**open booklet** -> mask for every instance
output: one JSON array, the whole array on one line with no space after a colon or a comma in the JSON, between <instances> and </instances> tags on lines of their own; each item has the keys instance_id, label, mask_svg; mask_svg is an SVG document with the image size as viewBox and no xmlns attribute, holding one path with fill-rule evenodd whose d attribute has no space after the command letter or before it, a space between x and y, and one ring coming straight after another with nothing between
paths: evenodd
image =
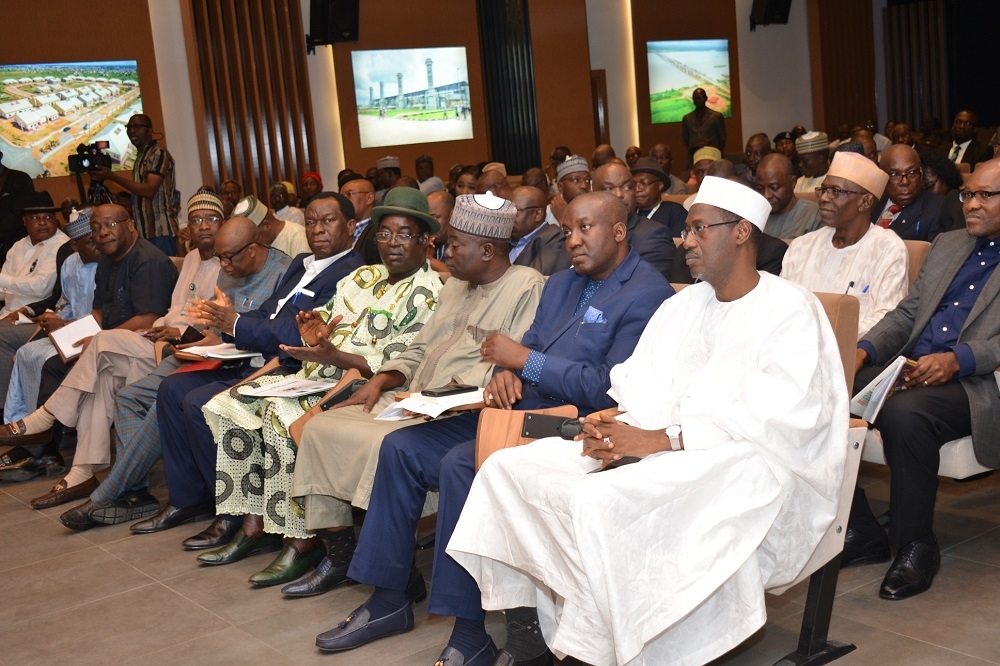
<instances>
[{"instance_id":1,"label":"open booklet","mask_svg":"<svg viewBox=\"0 0 1000 666\"><path fill-rule=\"evenodd\" d=\"M324 393L336 386L338 382L326 382L291 377L279 381L250 389L242 389L241 394L257 397L299 397L319 393Z\"/></svg>"},{"instance_id":2,"label":"open booklet","mask_svg":"<svg viewBox=\"0 0 1000 666\"><path fill-rule=\"evenodd\" d=\"M916 366L916 362L903 356L899 356L862 390L852 398L850 405L850 413L871 423L875 420L885 401L893 395L895 391L904 390L904 374Z\"/></svg>"},{"instance_id":3,"label":"open booklet","mask_svg":"<svg viewBox=\"0 0 1000 666\"><path fill-rule=\"evenodd\" d=\"M232 343L223 343L216 345L206 345L202 346L194 345L185 348L176 352L177 358L184 360L191 360L191 357L195 357L226 360L254 358L262 356L259 352L240 350Z\"/></svg>"},{"instance_id":4,"label":"open booklet","mask_svg":"<svg viewBox=\"0 0 1000 666\"><path fill-rule=\"evenodd\" d=\"M101 331L100 327L93 315L87 315L49 333L49 338L63 362L68 363L76 359L82 351L82 346L76 343Z\"/></svg>"}]
</instances>

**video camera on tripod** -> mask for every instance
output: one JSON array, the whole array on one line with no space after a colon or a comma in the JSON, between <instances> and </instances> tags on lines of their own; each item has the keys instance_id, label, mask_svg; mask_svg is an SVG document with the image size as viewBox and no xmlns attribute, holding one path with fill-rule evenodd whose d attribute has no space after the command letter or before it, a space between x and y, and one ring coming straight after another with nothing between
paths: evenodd
<instances>
[{"instance_id":1,"label":"video camera on tripod","mask_svg":"<svg viewBox=\"0 0 1000 666\"><path fill-rule=\"evenodd\" d=\"M68 166L71 173L79 175L99 166L105 167L110 169L112 165L112 158L103 152L109 147L109 141L98 141L91 144L79 144L76 149L76 154L70 154L68 158Z\"/></svg>"}]
</instances>

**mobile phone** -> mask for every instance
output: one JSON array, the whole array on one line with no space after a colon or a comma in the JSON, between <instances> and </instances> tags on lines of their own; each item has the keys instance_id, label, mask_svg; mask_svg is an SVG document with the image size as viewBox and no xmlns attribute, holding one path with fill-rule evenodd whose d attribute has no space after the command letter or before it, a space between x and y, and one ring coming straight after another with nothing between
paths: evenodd
<instances>
[{"instance_id":1,"label":"mobile phone","mask_svg":"<svg viewBox=\"0 0 1000 666\"><path fill-rule=\"evenodd\" d=\"M425 389L420 392L422 396L436 398L478 391L480 387L466 384L457 384L433 388Z\"/></svg>"},{"instance_id":2,"label":"mobile phone","mask_svg":"<svg viewBox=\"0 0 1000 666\"><path fill-rule=\"evenodd\" d=\"M359 389L367 383L367 379L357 379L352 382L336 393L320 403L320 410L325 411L330 409L335 405L346 400L350 397Z\"/></svg>"}]
</instances>

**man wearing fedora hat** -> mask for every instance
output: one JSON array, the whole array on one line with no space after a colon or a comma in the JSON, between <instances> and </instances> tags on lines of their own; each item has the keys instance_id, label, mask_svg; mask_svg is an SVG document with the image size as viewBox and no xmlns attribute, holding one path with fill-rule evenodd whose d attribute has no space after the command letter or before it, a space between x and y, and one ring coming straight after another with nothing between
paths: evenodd
<instances>
[{"instance_id":1,"label":"man wearing fedora hat","mask_svg":"<svg viewBox=\"0 0 1000 666\"><path fill-rule=\"evenodd\" d=\"M23 223L28 235L14 243L7 259L0 270L0 297L4 302L0 317L6 317L16 312L22 307L50 295L56 280L56 257L59 249L69 238L59 229L56 214L60 209L54 205L48 191L32 192L28 197L22 215Z\"/></svg>"},{"instance_id":2,"label":"man wearing fedora hat","mask_svg":"<svg viewBox=\"0 0 1000 666\"><path fill-rule=\"evenodd\" d=\"M640 158L631 169L632 178L635 190L636 212L639 216L658 222L666 226L673 237L678 237L685 224L687 213L680 204L673 202L664 202L661 197L664 190L671 182L670 175L663 170L654 158Z\"/></svg>"}]
</instances>

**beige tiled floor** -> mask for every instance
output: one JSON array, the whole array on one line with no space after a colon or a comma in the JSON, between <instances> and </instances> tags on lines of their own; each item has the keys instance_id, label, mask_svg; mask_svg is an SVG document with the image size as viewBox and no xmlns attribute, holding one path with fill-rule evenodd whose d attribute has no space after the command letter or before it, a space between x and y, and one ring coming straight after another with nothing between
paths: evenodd
<instances>
[{"instance_id":1,"label":"beige tiled floor","mask_svg":"<svg viewBox=\"0 0 1000 666\"><path fill-rule=\"evenodd\" d=\"M178 545L183 538L202 529L204 522L153 535L131 536L127 525L98 528L74 535L57 521L65 506L40 512L29 509L27 501L48 489L51 479L0 485L0 570L4 582L0 598L0 622L5 629L0 664L23 666L56 664L353 664L432 665L450 633L451 619L427 615L425 601L416 608L417 627L412 633L380 641L355 652L338 655L321 654L314 646L314 635L329 628L367 597L369 589L363 586L346 587L314 599L285 600L276 589L251 590L245 579L268 563L271 555L261 555L227 567L203 568ZM876 597L884 564L847 570L840 577L831 637L858 646L841 664L1000 664L1000 490L1000 473L986 479L962 484L942 479L936 526L944 556L941 572L930 592L905 602L884 602ZM805 597L804 585L769 600L768 625L718 664L771 664L794 648ZM887 492L885 469L864 463L860 474L877 511L884 509ZM502 617L491 613L488 628L500 644L503 640ZM417 561L429 578L431 554L421 550ZM164 495L161 478L153 492Z\"/></svg>"}]
</instances>

